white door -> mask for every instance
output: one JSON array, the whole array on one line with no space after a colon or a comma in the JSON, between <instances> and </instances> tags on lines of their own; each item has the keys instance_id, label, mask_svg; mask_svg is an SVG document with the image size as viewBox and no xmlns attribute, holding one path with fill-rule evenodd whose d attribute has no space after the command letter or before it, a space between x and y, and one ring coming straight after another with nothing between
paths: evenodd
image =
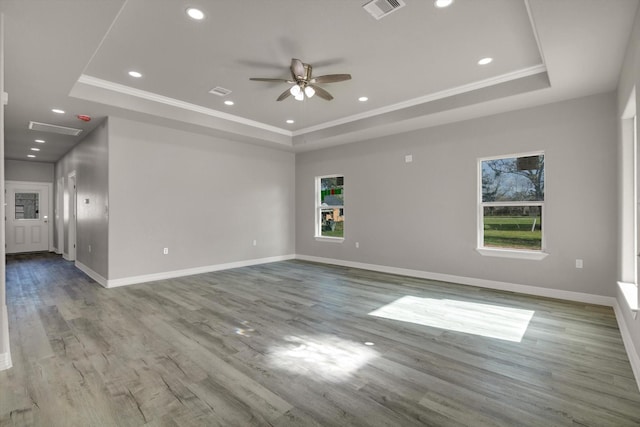
<instances>
[{"instance_id":1,"label":"white door","mask_svg":"<svg viewBox=\"0 0 640 427\"><path fill-rule=\"evenodd\" d=\"M42 183L33 183L13 181L6 181L6 208L5 212L6 226L6 253L14 253L44 251L49 251L49 190L50 184Z\"/></svg>"}]
</instances>

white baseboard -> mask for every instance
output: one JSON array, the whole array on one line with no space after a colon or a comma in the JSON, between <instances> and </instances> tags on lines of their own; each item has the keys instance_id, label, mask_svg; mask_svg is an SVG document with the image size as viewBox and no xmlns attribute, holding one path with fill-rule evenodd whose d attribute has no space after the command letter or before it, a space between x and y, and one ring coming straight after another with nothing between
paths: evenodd
<instances>
[{"instance_id":1,"label":"white baseboard","mask_svg":"<svg viewBox=\"0 0 640 427\"><path fill-rule=\"evenodd\" d=\"M10 352L6 352L4 353L0 353L0 371L4 370L9 369L12 367L12 363L11 356Z\"/></svg>"},{"instance_id":2,"label":"white baseboard","mask_svg":"<svg viewBox=\"0 0 640 427\"><path fill-rule=\"evenodd\" d=\"M87 266L80 262L76 260L75 262L75 266L86 274L91 278L102 286L106 288L108 283L107 279L102 276Z\"/></svg>"},{"instance_id":3,"label":"white baseboard","mask_svg":"<svg viewBox=\"0 0 640 427\"><path fill-rule=\"evenodd\" d=\"M63 259L67 261L74 261L74 260L70 258L69 254L68 254L64 252L62 254Z\"/></svg>"},{"instance_id":4,"label":"white baseboard","mask_svg":"<svg viewBox=\"0 0 640 427\"><path fill-rule=\"evenodd\" d=\"M2 305L0 308L0 350L1 348L0 357L0 371L8 369L12 367L12 362L10 350L9 335L8 318L8 314L6 305Z\"/></svg>"},{"instance_id":5,"label":"white baseboard","mask_svg":"<svg viewBox=\"0 0 640 427\"><path fill-rule=\"evenodd\" d=\"M625 347L636 381L639 391L640 389L640 356L636 350L628 327L620 305L616 299L613 307L619 328Z\"/></svg>"},{"instance_id":6,"label":"white baseboard","mask_svg":"<svg viewBox=\"0 0 640 427\"><path fill-rule=\"evenodd\" d=\"M610 297L577 292L568 291L517 284L445 274L386 266L349 261L303 255L297 254L296 259L308 261L342 266L399 275L448 282L519 293L537 296L553 298L572 301L613 307L616 301L614 297Z\"/></svg>"},{"instance_id":7,"label":"white baseboard","mask_svg":"<svg viewBox=\"0 0 640 427\"><path fill-rule=\"evenodd\" d=\"M79 266L78 267L103 286L107 288L111 288L147 282L174 278L217 271L275 262L294 259L295 255L286 255L262 258L198 267L158 273L143 275L114 279L105 279L98 275L96 279L89 272L84 270Z\"/></svg>"}]
</instances>

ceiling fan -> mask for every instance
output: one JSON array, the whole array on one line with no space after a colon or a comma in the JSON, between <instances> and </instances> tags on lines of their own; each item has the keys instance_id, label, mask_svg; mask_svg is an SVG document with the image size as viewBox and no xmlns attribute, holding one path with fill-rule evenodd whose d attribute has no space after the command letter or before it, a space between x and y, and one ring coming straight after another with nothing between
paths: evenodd
<instances>
[{"instance_id":1,"label":"ceiling fan","mask_svg":"<svg viewBox=\"0 0 640 427\"><path fill-rule=\"evenodd\" d=\"M339 82L352 79L350 74L333 74L316 77L312 77L312 65L301 62L301 60L293 58L291 62L290 68L292 79L264 78L249 78L254 81L275 82L283 82L294 85L283 92L276 100L281 101L287 98L288 96L293 95L296 100L301 101L306 97L311 98L316 94L321 98L329 101L334 98L331 94L315 84Z\"/></svg>"}]
</instances>

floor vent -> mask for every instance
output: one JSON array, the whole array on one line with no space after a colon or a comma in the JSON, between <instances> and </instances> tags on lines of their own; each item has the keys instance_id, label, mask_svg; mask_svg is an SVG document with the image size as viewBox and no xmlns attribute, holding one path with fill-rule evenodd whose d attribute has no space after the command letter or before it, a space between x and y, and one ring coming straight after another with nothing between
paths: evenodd
<instances>
[{"instance_id":1,"label":"floor vent","mask_svg":"<svg viewBox=\"0 0 640 427\"><path fill-rule=\"evenodd\" d=\"M82 131L82 129L79 129L61 126L31 121L29 123L29 129L31 130L45 132L67 135L75 136L79 135Z\"/></svg>"},{"instance_id":2,"label":"floor vent","mask_svg":"<svg viewBox=\"0 0 640 427\"><path fill-rule=\"evenodd\" d=\"M364 5L363 6L364 9L377 20L378 20L403 7L406 5L403 0L372 0Z\"/></svg>"},{"instance_id":3,"label":"floor vent","mask_svg":"<svg viewBox=\"0 0 640 427\"><path fill-rule=\"evenodd\" d=\"M209 93L220 96L225 96L229 95L232 91L231 90L220 87L215 87L209 91Z\"/></svg>"}]
</instances>

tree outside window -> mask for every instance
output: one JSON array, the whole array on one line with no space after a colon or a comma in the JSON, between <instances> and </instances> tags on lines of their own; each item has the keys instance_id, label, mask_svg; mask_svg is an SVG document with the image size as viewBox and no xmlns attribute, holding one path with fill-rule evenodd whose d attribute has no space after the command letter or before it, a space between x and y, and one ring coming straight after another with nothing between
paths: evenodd
<instances>
[{"instance_id":1,"label":"tree outside window","mask_svg":"<svg viewBox=\"0 0 640 427\"><path fill-rule=\"evenodd\" d=\"M544 154L535 154L512 157L485 159L480 161L481 185L481 202L479 208L479 248L493 248L540 251L544 250L543 223L545 181L544 174Z\"/></svg>"}]
</instances>

